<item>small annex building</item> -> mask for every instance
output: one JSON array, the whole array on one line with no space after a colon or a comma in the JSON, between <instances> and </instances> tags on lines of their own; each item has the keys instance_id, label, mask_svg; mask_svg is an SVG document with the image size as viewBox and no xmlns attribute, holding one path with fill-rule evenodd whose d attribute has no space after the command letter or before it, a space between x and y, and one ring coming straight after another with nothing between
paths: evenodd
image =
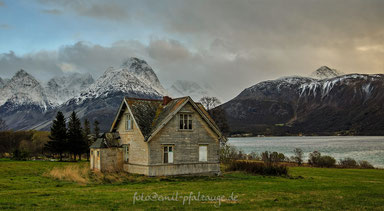
<instances>
[{"instance_id":1,"label":"small annex building","mask_svg":"<svg viewBox=\"0 0 384 211\"><path fill-rule=\"evenodd\" d=\"M124 98L117 112L109 133L105 133L102 137L98 138L90 148L91 169L105 171L123 171L151 176L183 175L190 174L220 174L220 168L219 156L220 152L220 140L224 138L214 121L200 103L196 103L189 97L176 98L174 99L166 96L161 100L129 98Z\"/></svg>"}]
</instances>

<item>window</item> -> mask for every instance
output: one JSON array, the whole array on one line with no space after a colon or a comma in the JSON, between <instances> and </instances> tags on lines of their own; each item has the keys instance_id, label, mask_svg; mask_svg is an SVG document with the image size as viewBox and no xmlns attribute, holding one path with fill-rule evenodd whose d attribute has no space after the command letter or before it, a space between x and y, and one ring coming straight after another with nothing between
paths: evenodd
<instances>
[{"instance_id":1,"label":"window","mask_svg":"<svg viewBox=\"0 0 384 211\"><path fill-rule=\"evenodd\" d=\"M208 152L207 147L209 146L205 145L199 145L199 161L202 162L206 162L207 160L207 154Z\"/></svg>"},{"instance_id":2,"label":"window","mask_svg":"<svg viewBox=\"0 0 384 211\"><path fill-rule=\"evenodd\" d=\"M163 146L163 163L173 163L173 146Z\"/></svg>"},{"instance_id":3,"label":"window","mask_svg":"<svg viewBox=\"0 0 384 211\"><path fill-rule=\"evenodd\" d=\"M192 130L192 115L190 114L180 114L180 122L179 129L184 130Z\"/></svg>"},{"instance_id":4,"label":"window","mask_svg":"<svg viewBox=\"0 0 384 211\"><path fill-rule=\"evenodd\" d=\"M97 152L97 157L101 156L100 155L100 152L98 150Z\"/></svg>"},{"instance_id":5,"label":"window","mask_svg":"<svg viewBox=\"0 0 384 211\"><path fill-rule=\"evenodd\" d=\"M129 159L129 145L124 145L123 147L124 153L123 151L124 154L123 155L125 164L126 163L128 163Z\"/></svg>"},{"instance_id":6,"label":"window","mask_svg":"<svg viewBox=\"0 0 384 211\"><path fill-rule=\"evenodd\" d=\"M131 130L132 130L132 119L130 114L126 114L125 131L126 129L126 131Z\"/></svg>"}]
</instances>

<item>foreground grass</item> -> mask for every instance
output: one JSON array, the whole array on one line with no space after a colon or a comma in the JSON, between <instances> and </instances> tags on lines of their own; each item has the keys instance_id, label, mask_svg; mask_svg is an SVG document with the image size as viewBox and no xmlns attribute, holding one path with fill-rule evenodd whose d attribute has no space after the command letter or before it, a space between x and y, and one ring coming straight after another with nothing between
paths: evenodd
<instances>
[{"instance_id":1,"label":"foreground grass","mask_svg":"<svg viewBox=\"0 0 384 211\"><path fill-rule=\"evenodd\" d=\"M294 178L302 175L303 179L255 176L237 172L227 173L220 177L201 177L157 178L138 177L129 182L125 181L111 184L82 183L53 179L46 174L56 167L64 168L69 165L89 165L85 163L68 163L33 161L0 161L0 209L50 209L66 210L70 209L81 210L112 210L147 209L159 210L198 209L204 210L219 209L232 209L239 210L243 209L302 210L310 209L315 210L321 209L332 210L384 210L384 170L342 169L329 169L297 167L290 168L290 173ZM171 196L176 192L181 196L188 196L191 192L214 196L222 195L229 196L233 193L238 196L238 202L223 201L218 209L213 202L201 202L193 201L189 204L183 205L183 199L176 201L137 201L133 204L134 193L148 195L155 193L165 196Z\"/></svg>"}]
</instances>

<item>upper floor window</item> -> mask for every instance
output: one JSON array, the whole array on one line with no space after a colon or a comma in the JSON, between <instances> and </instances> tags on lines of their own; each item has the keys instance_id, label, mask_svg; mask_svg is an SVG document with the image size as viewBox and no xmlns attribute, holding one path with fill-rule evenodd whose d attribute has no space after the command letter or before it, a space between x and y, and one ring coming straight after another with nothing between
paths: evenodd
<instances>
[{"instance_id":1,"label":"upper floor window","mask_svg":"<svg viewBox=\"0 0 384 211\"><path fill-rule=\"evenodd\" d=\"M126 130L129 131L127 130L132 130L132 118L130 114L127 114L125 115L126 119L125 126L125 130Z\"/></svg>"},{"instance_id":2,"label":"upper floor window","mask_svg":"<svg viewBox=\"0 0 384 211\"><path fill-rule=\"evenodd\" d=\"M192 115L190 114L180 114L180 122L179 129L184 130L192 130Z\"/></svg>"}]
</instances>

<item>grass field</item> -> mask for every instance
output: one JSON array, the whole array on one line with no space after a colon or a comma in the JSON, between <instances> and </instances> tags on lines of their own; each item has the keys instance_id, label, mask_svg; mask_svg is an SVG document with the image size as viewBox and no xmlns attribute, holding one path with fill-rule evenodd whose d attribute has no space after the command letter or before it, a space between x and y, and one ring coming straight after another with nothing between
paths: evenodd
<instances>
[{"instance_id":1,"label":"grass field","mask_svg":"<svg viewBox=\"0 0 384 211\"><path fill-rule=\"evenodd\" d=\"M188 177L166 178L150 178L139 176L134 180L110 184L97 184L93 183L81 184L74 182L53 179L46 175L53 167L64 167L68 165L75 165L84 166L89 164L85 162L75 163L67 163L36 161L14 161L0 160L0 209L15 209L74 210L121 210L138 209L161 210L198 209L202 210L223 209L247 210L251 209L276 210L316 210L320 209L331 210L384 210L384 170L342 169L330 169L299 167L290 167L290 174L293 178L255 176L237 172L226 173L219 177ZM191 192L196 196L200 193L211 197L222 195L229 197L233 191L238 201L225 200L218 202L199 201L183 202L184 198L189 196ZM176 193L182 198L172 201L158 201L143 201L133 200L135 193L137 197L143 193L144 197L155 193L159 196L171 196Z\"/></svg>"}]
</instances>

